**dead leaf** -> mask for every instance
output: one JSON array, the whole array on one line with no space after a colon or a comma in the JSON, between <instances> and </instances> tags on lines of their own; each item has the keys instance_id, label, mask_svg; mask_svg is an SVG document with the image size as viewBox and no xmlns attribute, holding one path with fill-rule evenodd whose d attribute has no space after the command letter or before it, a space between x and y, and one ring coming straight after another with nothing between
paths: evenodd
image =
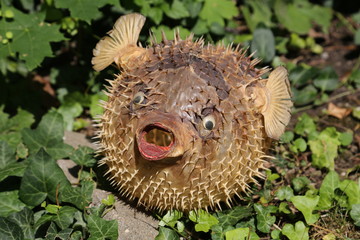
<instances>
[{"instance_id":1,"label":"dead leaf","mask_svg":"<svg viewBox=\"0 0 360 240\"><path fill-rule=\"evenodd\" d=\"M352 109L350 108L344 108L338 107L334 104L333 103L329 103L327 111L328 114L335 117L339 119L342 119L349 115L352 111Z\"/></svg>"}]
</instances>

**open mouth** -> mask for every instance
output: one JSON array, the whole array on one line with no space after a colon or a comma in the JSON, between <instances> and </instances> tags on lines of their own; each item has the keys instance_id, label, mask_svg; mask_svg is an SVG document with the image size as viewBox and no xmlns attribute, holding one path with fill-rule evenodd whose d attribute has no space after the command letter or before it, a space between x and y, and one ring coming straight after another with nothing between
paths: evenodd
<instances>
[{"instance_id":1,"label":"open mouth","mask_svg":"<svg viewBox=\"0 0 360 240\"><path fill-rule=\"evenodd\" d=\"M138 142L139 150L142 156L146 159L151 161L160 160L166 157L171 150L174 144L175 140L174 134L168 129L160 124L156 123L152 124L146 126L140 133Z\"/></svg>"}]
</instances>

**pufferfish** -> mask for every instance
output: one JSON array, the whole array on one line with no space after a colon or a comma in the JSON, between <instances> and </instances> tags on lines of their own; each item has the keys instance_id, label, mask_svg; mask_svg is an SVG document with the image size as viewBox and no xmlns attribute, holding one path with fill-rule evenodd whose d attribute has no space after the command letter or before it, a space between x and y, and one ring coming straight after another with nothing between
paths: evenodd
<instances>
[{"instance_id":1,"label":"pufferfish","mask_svg":"<svg viewBox=\"0 0 360 240\"><path fill-rule=\"evenodd\" d=\"M145 21L145 17L136 13L120 16L109 34L99 41L94 49L92 63L95 70L99 72L113 63L121 70L114 80L110 80L107 89L108 100L103 102L104 112L99 121L98 139L104 156L100 164L107 164L109 180L119 189L121 194L131 200L135 200L148 209L161 211L175 209L186 212L199 209L214 210L221 208L222 202L232 207L235 195L250 191L249 183L257 181L256 177L261 177L265 160L270 157L266 153L271 139L279 139L290 119L290 111L292 104L287 71L284 67L278 67L270 73L266 79L261 78L265 73L269 72L268 68L254 68L260 61L247 56L246 51L229 46L205 44L203 39L194 40L192 34L183 41L179 35L179 31L175 31L174 40L167 40L163 33L162 42L156 42L153 36L150 46L143 47L138 42L139 35Z\"/></svg>"}]
</instances>

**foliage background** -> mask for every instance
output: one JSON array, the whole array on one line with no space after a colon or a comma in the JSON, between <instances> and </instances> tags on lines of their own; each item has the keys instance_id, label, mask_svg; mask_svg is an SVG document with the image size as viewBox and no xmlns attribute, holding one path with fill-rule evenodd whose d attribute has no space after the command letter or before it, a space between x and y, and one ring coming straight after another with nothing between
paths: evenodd
<instances>
[{"instance_id":1,"label":"foliage background","mask_svg":"<svg viewBox=\"0 0 360 240\"><path fill-rule=\"evenodd\" d=\"M359 47L360 43L360 1L318 0L246 0L242 1L222 0L98 0L0 0L0 223L0 239L23 239L45 238L76 239L114 239L118 238L116 222L102 220L105 209L112 206L114 198L105 199L101 206L88 208L93 190L97 184L97 177L93 170L96 160L92 154L93 150L85 147L74 149L63 142L64 130L79 131L89 136L95 135L90 120L102 112L97 102L107 99L101 91L107 78L111 79L117 69L110 67L98 74L91 69L92 50L99 39L108 31L119 16L131 12L140 12L148 18L140 38L143 44L148 43L149 29L159 40L162 29L170 40L176 27L184 38L192 31L198 37L202 36L210 43L239 44L263 60L261 64L273 66L284 65L289 69L295 105L293 119L280 144L274 145L272 152L276 158L269 166L267 178L262 187L254 186L252 197L241 200L241 205L231 210L210 214L203 212L186 216L178 212L168 212L160 222L158 239L178 239L180 235L186 238L239 239L359 239L360 211L359 167L360 71ZM68 157L80 166L78 185L72 187L56 164L55 160Z\"/></svg>"}]
</instances>

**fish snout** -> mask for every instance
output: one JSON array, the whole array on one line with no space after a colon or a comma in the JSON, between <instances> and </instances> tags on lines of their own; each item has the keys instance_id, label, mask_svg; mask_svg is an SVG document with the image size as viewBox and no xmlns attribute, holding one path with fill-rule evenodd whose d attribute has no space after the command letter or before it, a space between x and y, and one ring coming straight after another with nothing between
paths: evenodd
<instances>
[{"instance_id":1,"label":"fish snout","mask_svg":"<svg viewBox=\"0 0 360 240\"><path fill-rule=\"evenodd\" d=\"M154 161L161 160L165 158L172 158L182 156L186 150L187 145L191 138L191 135L184 123L171 114L155 112L146 115L139 119L138 129L136 133L136 137L138 149L143 158L150 161Z\"/></svg>"}]
</instances>

